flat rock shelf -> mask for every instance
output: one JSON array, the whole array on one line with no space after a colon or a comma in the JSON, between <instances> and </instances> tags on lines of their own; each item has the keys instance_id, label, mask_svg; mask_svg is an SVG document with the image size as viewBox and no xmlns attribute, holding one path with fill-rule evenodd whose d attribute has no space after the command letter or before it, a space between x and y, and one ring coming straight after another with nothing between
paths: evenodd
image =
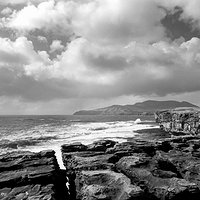
<instances>
[{"instance_id":1,"label":"flat rock shelf","mask_svg":"<svg viewBox=\"0 0 200 200\"><path fill-rule=\"evenodd\" d=\"M87 146L79 143L62 146L62 154L70 184L70 189L71 199L86 200L131 200L135 199L142 200L150 199L155 200L165 200L200 199L200 138L196 136L183 136L181 137L165 139L154 141L142 140L138 140L122 143L118 143L108 140L102 140Z\"/></svg>"},{"instance_id":2,"label":"flat rock shelf","mask_svg":"<svg viewBox=\"0 0 200 200\"><path fill-rule=\"evenodd\" d=\"M0 156L0 199L7 200L104 200L192 200L200 199L200 136L178 136L178 137L158 139L154 140L140 139L134 139L129 142L120 143L109 140L101 140L87 146L80 143L66 144L61 147L63 161L65 166L66 170L61 170L58 165L54 151L43 151L38 153L26 152L14 152L5 154Z\"/></svg>"},{"instance_id":3,"label":"flat rock shelf","mask_svg":"<svg viewBox=\"0 0 200 200\"><path fill-rule=\"evenodd\" d=\"M38 153L26 152L13 152L5 154L0 156L0 199L3 200L58 200L64 200L69 199L68 191L66 187L66 178L65 171L60 170L55 156L55 152L50 150L51 151L43 151Z\"/></svg>"}]
</instances>

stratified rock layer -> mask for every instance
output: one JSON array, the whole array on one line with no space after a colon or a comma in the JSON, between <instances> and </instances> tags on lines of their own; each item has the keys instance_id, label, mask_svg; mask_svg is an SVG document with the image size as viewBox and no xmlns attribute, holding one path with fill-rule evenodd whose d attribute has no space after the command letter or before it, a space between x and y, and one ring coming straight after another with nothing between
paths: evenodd
<instances>
[{"instance_id":1,"label":"stratified rock layer","mask_svg":"<svg viewBox=\"0 0 200 200\"><path fill-rule=\"evenodd\" d=\"M155 114L155 118L157 123L159 123L160 127L167 132L176 133L192 134L195 135L200 133L200 109L198 108L178 108L174 109L161 111L157 111Z\"/></svg>"},{"instance_id":2,"label":"stratified rock layer","mask_svg":"<svg viewBox=\"0 0 200 200\"><path fill-rule=\"evenodd\" d=\"M13 152L2 155L0 155L0 199L5 200L52 200L62 200L67 199L68 193L67 194L65 172L60 170L56 159L54 151L43 151L38 153L26 152Z\"/></svg>"},{"instance_id":3,"label":"stratified rock layer","mask_svg":"<svg viewBox=\"0 0 200 200\"><path fill-rule=\"evenodd\" d=\"M99 141L91 145L86 146L81 144L62 145L62 152L64 164L67 170L67 174L70 184L71 199L86 200L110 199L111 200L128 200L135 199L144 200L148 199L157 200L163 200L200 199L200 138L196 136L186 136L182 137L172 138L154 141L140 140L135 140L130 142L118 143L108 140Z\"/></svg>"}]
</instances>

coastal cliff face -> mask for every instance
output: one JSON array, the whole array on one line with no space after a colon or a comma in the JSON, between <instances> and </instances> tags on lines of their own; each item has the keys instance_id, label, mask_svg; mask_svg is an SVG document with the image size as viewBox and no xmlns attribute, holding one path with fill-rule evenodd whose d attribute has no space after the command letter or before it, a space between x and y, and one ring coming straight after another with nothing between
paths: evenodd
<instances>
[{"instance_id":1,"label":"coastal cliff face","mask_svg":"<svg viewBox=\"0 0 200 200\"><path fill-rule=\"evenodd\" d=\"M170 138L156 141L140 140L135 140L130 142L118 143L108 140L99 141L91 145L86 146L79 143L68 145L63 145L62 148L63 161L66 168L70 184L70 189L71 199L84 200L96 200L100 199L121 200L128 200L135 199L144 200L148 199L155 200L161 200L200 199L200 152L199 137L186 136L172 139Z\"/></svg>"},{"instance_id":2,"label":"coastal cliff face","mask_svg":"<svg viewBox=\"0 0 200 200\"><path fill-rule=\"evenodd\" d=\"M156 122L158 122L161 128L167 132L177 133L192 134L199 134L200 132L200 110L196 108L178 108L180 109L176 109L161 111L159 111L155 113Z\"/></svg>"}]
</instances>

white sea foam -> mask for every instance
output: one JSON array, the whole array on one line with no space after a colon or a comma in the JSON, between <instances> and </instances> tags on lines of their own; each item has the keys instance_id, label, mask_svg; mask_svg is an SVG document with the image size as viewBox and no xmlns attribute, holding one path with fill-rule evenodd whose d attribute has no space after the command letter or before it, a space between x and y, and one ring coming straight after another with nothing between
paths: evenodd
<instances>
[{"instance_id":1,"label":"white sea foam","mask_svg":"<svg viewBox=\"0 0 200 200\"><path fill-rule=\"evenodd\" d=\"M57 159L59 164L61 168L64 168L62 161L61 153L60 148L62 144L68 144L76 142L80 142L86 145L91 143L100 139L109 139L114 140L119 142L123 142L127 141L128 138L132 138L139 133L134 132L142 129L148 129L152 128L152 125L145 124L138 124L139 120L138 119L136 124L135 121L120 122L116 122L94 123L77 123L70 126L65 126L56 128L53 133L51 132L50 136L54 135L57 136L57 140L50 140L40 144L36 146L28 147L28 150L35 151L39 151L47 149L53 149L56 153ZM49 132L44 135L49 135Z\"/></svg>"},{"instance_id":2,"label":"white sea foam","mask_svg":"<svg viewBox=\"0 0 200 200\"><path fill-rule=\"evenodd\" d=\"M138 119L136 119L134 123L136 124L141 123L141 121L138 117Z\"/></svg>"},{"instance_id":3,"label":"white sea foam","mask_svg":"<svg viewBox=\"0 0 200 200\"><path fill-rule=\"evenodd\" d=\"M100 139L112 139L120 142L125 140L128 138L134 137L137 133L133 131L141 129L145 129L152 128L152 125L144 124L140 124L141 120L137 119L136 121L124 121L106 122L102 122L74 123L70 125L54 126L49 126L48 124L37 126L27 131L23 131L10 135L0 138L5 139L12 141L21 140L27 140L32 141L30 140L38 141L39 145L43 145L54 144L60 144L76 142L81 142L85 144L88 144Z\"/></svg>"},{"instance_id":4,"label":"white sea foam","mask_svg":"<svg viewBox=\"0 0 200 200\"><path fill-rule=\"evenodd\" d=\"M22 140L33 141L33 145L23 146L19 146L18 150L28 150L37 152L42 150L51 149L55 150L58 161L61 168L64 168L62 161L60 148L62 144L68 144L76 142L80 142L84 144L89 144L100 139L109 139L121 142L127 141L128 138L132 138L139 133L134 132L143 129L149 129L153 126L149 124L141 124L141 119L137 119L134 121L126 121L104 122L79 122L77 121L70 124L65 124L54 126L47 124L39 125L32 128L28 130L22 130L10 135L0 138L5 139L12 141Z\"/></svg>"}]
</instances>

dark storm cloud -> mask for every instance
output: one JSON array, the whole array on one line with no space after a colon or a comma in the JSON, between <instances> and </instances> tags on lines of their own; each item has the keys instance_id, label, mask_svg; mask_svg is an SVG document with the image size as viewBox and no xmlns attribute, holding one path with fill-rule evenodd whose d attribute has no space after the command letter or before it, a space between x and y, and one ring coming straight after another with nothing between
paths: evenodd
<instances>
[{"instance_id":1,"label":"dark storm cloud","mask_svg":"<svg viewBox=\"0 0 200 200\"><path fill-rule=\"evenodd\" d=\"M186 21L180 18L183 13L183 9L179 7L175 7L175 10L172 12L168 12L168 13L165 18L161 21L162 23L166 28L167 34L172 40L182 37L186 40L189 40L194 37L200 37L200 30L197 29L192 27L192 19L189 19Z\"/></svg>"},{"instance_id":2,"label":"dark storm cloud","mask_svg":"<svg viewBox=\"0 0 200 200\"><path fill-rule=\"evenodd\" d=\"M128 67L128 64L124 57L120 56L121 55L117 56L110 57L106 55L100 55L96 56L89 54L90 55L85 55L85 64L92 67L94 70L95 68L99 71L109 71L113 72L118 71L124 70L123 69Z\"/></svg>"},{"instance_id":3,"label":"dark storm cloud","mask_svg":"<svg viewBox=\"0 0 200 200\"><path fill-rule=\"evenodd\" d=\"M4 68L0 68L0 96L21 97L22 97L26 100L31 101L37 101L54 99L59 98L66 98L70 97L75 96L76 92L74 88L75 88L73 84L67 81L63 82L59 80L55 80L37 81L31 77L23 75L18 73L17 77L15 71Z\"/></svg>"}]
</instances>

